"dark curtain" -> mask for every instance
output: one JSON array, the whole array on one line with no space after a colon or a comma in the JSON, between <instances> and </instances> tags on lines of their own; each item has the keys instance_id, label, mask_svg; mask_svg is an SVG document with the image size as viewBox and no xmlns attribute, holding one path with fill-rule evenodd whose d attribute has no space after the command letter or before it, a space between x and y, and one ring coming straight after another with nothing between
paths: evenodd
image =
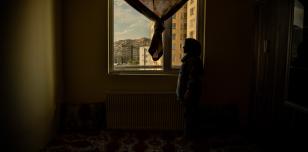
<instances>
[{"instance_id":1,"label":"dark curtain","mask_svg":"<svg viewBox=\"0 0 308 152\"><path fill-rule=\"evenodd\" d=\"M154 32L149 50L149 52L151 55L154 61L157 61L163 54L163 49L164 49L162 41L162 33L164 30L164 21L171 17L174 14L189 0L125 0L126 2L138 11L150 19L155 22L154 28Z\"/></svg>"}]
</instances>

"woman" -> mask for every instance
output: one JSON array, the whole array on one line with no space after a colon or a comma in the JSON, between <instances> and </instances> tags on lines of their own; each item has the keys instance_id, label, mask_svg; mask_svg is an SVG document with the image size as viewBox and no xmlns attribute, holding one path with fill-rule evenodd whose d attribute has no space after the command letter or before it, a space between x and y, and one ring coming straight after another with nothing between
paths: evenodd
<instances>
[{"instance_id":1,"label":"woman","mask_svg":"<svg viewBox=\"0 0 308 152\"><path fill-rule=\"evenodd\" d=\"M193 138L196 136L198 123L198 112L199 102L201 94L202 84L203 69L203 65L200 57L201 51L201 47L200 43L196 39L189 38L185 40L184 48L183 46L185 55L182 60L182 65L179 73L177 87L177 97L180 102L184 104L185 110L185 132L184 134L186 138Z\"/></svg>"}]
</instances>

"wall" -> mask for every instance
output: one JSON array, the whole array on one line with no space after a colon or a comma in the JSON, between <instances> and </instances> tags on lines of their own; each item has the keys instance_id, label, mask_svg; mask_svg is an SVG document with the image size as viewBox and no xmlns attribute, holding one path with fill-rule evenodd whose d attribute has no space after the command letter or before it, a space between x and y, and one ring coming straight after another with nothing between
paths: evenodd
<instances>
[{"instance_id":1,"label":"wall","mask_svg":"<svg viewBox=\"0 0 308 152\"><path fill-rule=\"evenodd\" d=\"M253 33L254 5L252 0L237 0L233 1L227 0L219 1L211 0L207 0L206 17L206 64L205 87L205 94L204 99L207 104L234 104L238 105L240 111L242 123L246 123L248 112L248 105L250 101L251 87L252 78L251 80L252 66L253 48L251 47L253 43Z\"/></svg>"},{"instance_id":2,"label":"wall","mask_svg":"<svg viewBox=\"0 0 308 152\"><path fill-rule=\"evenodd\" d=\"M108 5L107 1L98 0L94 0L87 2L80 0L65 0L63 6L63 51L65 98L65 102L100 102L104 100L104 93L111 90L132 91L175 91L177 76L108 76L107 72L108 64L107 52L108 44L108 31L107 27L108 23L108 17L107 10ZM253 5L252 1L242 0L231 1L227 0L221 1L207 0L206 35L206 57L205 94L203 99L205 103L214 103L225 104L229 103L239 105L244 118L247 114L248 104L250 95L252 50L251 46L253 35L252 36Z\"/></svg>"},{"instance_id":3,"label":"wall","mask_svg":"<svg viewBox=\"0 0 308 152\"><path fill-rule=\"evenodd\" d=\"M105 97L105 92L118 90L119 91L139 91L143 92L158 91L170 91L175 92L176 84L176 75L172 76L121 76L112 76L108 75L108 24L108 1L102 0L92 0L88 2L84 2L83 0L65 0L63 3L63 42L63 63L64 67L63 71L64 77L64 100L67 102L81 103L79 102L102 102Z\"/></svg>"},{"instance_id":4,"label":"wall","mask_svg":"<svg viewBox=\"0 0 308 152\"><path fill-rule=\"evenodd\" d=\"M5 33L6 42L2 44L2 51L6 58L6 88L6 98L3 98L6 103L7 111L6 115L8 119L6 124L10 132L9 136L5 138L7 142L11 142L14 146L10 147L10 151L38 151L43 148L54 134L55 94L55 76L54 45L53 14L54 4L53 0L27 0L19 1L15 0L6 3L6 16L4 18L4 25L0 27Z\"/></svg>"}]
</instances>

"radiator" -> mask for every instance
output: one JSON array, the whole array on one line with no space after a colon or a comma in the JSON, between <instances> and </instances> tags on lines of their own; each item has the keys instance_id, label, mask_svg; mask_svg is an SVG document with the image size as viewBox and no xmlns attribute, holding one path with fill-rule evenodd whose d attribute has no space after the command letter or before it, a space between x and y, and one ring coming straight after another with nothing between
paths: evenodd
<instances>
[{"instance_id":1,"label":"radiator","mask_svg":"<svg viewBox=\"0 0 308 152\"><path fill-rule=\"evenodd\" d=\"M180 103L176 101L176 97L174 93L112 93L108 93L106 100L106 113L107 129L148 129L171 130L179 130L183 129L184 125L183 111L184 111L183 107Z\"/></svg>"}]
</instances>

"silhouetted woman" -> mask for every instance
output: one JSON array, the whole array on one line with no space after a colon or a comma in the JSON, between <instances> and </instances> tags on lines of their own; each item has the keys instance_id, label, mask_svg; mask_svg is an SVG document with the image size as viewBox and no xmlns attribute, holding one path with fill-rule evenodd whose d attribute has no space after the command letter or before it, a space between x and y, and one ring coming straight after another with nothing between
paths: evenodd
<instances>
[{"instance_id":1,"label":"silhouetted woman","mask_svg":"<svg viewBox=\"0 0 308 152\"><path fill-rule=\"evenodd\" d=\"M202 84L203 68L203 64L200 58L201 51L201 47L200 42L194 39L189 38L185 40L184 48L183 46L185 55L182 60L182 65L179 73L177 85L177 89L176 91L178 100L184 104L185 110L185 130L184 135L188 138L195 138L198 124L198 112L199 102L201 94Z\"/></svg>"}]
</instances>

